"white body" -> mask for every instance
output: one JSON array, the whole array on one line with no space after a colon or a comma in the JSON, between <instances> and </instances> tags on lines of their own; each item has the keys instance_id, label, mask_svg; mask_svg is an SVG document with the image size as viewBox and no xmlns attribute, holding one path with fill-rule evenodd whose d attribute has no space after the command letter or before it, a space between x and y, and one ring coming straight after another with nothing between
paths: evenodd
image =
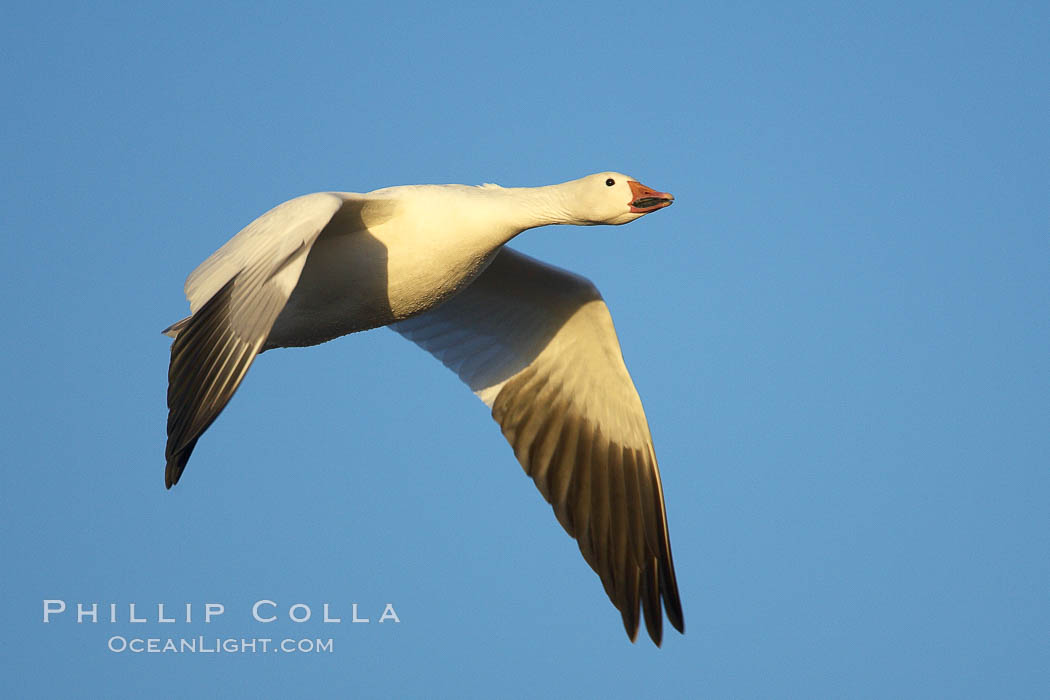
<instances>
[{"instance_id":1,"label":"white body","mask_svg":"<svg viewBox=\"0 0 1050 700\"><path fill-rule=\"evenodd\" d=\"M684 630L668 535L659 473L644 410L624 363L608 309L593 283L505 248L505 243L526 229L549 224L623 224L670 204L672 196L649 189L619 173L602 173L557 185L534 188L467 187L460 185L392 187L364 194L331 192L308 195L285 202L253 221L190 274L185 289L193 315L166 329L175 339L171 352L166 484L177 483L199 438L229 401L257 355L269 348L318 344L349 333L385 325L417 343L457 373L490 408L517 457L603 583L633 641L642 607L650 637L661 642L661 600L674 627Z\"/></svg>"}]
</instances>

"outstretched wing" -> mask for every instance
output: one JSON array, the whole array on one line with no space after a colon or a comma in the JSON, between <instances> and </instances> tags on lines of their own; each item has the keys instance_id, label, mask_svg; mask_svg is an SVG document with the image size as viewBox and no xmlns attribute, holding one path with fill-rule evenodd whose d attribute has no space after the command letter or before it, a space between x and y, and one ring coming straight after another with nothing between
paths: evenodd
<instances>
[{"instance_id":1,"label":"outstretched wing","mask_svg":"<svg viewBox=\"0 0 1050 700\"><path fill-rule=\"evenodd\" d=\"M259 351L297 282L312 245L339 210L359 202L333 193L317 193L289 200L259 217L208 258L188 277L185 288L193 314L163 331L174 337L169 367L168 408L165 481L168 488L177 483L200 436L209 427L230 400Z\"/></svg>"},{"instance_id":2,"label":"outstretched wing","mask_svg":"<svg viewBox=\"0 0 1050 700\"><path fill-rule=\"evenodd\" d=\"M570 535L576 538L583 556L599 576L613 604L620 610L628 636L636 639L641 605L650 637L659 645L662 637L661 599L670 623L681 632L684 624L668 535L661 483L652 441L640 399L625 366L608 309L595 287L586 279L505 248L470 286L436 309L390 326L434 355L461 378L488 405L519 460Z\"/></svg>"}]
</instances>

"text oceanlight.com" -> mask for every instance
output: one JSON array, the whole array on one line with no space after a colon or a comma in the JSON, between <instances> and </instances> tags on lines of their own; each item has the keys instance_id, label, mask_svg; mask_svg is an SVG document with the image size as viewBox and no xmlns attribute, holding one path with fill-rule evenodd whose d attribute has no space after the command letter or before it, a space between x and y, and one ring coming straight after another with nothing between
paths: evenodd
<instances>
[{"instance_id":1,"label":"text oceanlight.com","mask_svg":"<svg viewBox=\"0 0 1050 700\"><path fill-rule=\"evenodd\" d=\"M284 653L331 653L335 650L333 638L319 639L302 638L298 639L246 638L189 637L167 638L128 638L118 635L108 638L108 650L117 653L218 653L233 654L279 652Z\"/></svg>"}]
</instances>

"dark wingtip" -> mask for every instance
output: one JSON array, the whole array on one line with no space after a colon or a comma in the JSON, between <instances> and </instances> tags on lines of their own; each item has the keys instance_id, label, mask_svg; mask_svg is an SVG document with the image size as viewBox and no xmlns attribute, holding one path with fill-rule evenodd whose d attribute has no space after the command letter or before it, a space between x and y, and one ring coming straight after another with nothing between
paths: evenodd
<instances>
[{"instance_id":1,"label":"dark wingtip","mask_svg":"<svg viewBox=\"0 0 1050 700\"><path fill-rule=\"evenodd\" d=\"M633 625L628 615L624 612L623 616L623 620L626 632L629 639L632 644L636 643L638 632L638 622L635 618Z\"/></svg>"},{"instance_id":2,"label":"dark wingtip","mask_svg":"<svg viewBox=\"0 0 1050 700\"><path fill-rule=\"evenodd\" d=\"M679 633L684 634L685 632L684 616L676 582L672 580L670 586L663 591L664 607L668 619L672 625Z\"/></svg>"},{"instance_id":3,"label":"dark wingtip","mask_svg":"<svg viewBox=\"0 0 1050 700\"><path fill-rule=\"evenodd\" d=\"M661 647L662 641L662 625L658 624L650 625L647 619L647 631L650 638L656 647ZM662 617L659 621L662 622Z\"/></svg>"},{"instance_id":4,"label":"dark wingtip","mask_svg":"<svg viewBox=\"0 0 1050 700\"><path fill-rule=\"evenodd\" d=\"M659 624L651 624L648 618L646 618L646 627L648 635L651 640L657 648L661 647L662 639L662 626ZM662 622L662 618L660 618L659 622Z\"/></svg>"},{"instance_id":5,"label":"dark wingtip","mask_svg":"<svg viewBox=\"0 0 1050 700\"><path fill-rule=\"evenodd\" d=\"M182 472L184 468L185 462L181 465L171 461L170 460L166 467L165 474L165 484L167 489L171 489L179 481Z\"/></svg>"},{"instance_id":6,"label":"dark wingtip","mask_svg":"<svg viewBox=\"0 0 1050 700\"><path fill-rule=\"evenodd\" d=\"M174 456L168 460L165 471L165 483L166 489L170 490L178 481L181 475L182 468L177 465L178 456Z\"/></svg>"},{"instance_id":7,"label":"dark wingtip","mask_svg":"<svg viewBox=\"0 0 1050 700\"><path fill-rule=\"evenodd\" d=\"M190 457L197 442L196 437L182 449L175 453L167 455L167 459L165 471L165 487L170 490L174 485L178 483L184 471Z\"/></svg>"}]
</instances>

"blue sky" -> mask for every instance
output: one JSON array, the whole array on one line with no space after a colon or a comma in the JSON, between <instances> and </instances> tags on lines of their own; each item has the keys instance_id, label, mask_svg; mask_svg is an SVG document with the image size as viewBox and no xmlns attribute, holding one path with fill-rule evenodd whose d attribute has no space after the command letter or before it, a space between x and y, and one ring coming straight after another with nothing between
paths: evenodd
<instances>
[{"instance_id":1,"label":"blue sky","mask_svg":"<svg viewBox=\"0 0 1050 700\"><path fill-rule=\"evenodd\" d=\"M4 421L1 650L11 697L341 696L519 697L1037 697L1050 685L1050 409L1050 154L1046 3L602 3L181 4L176 8L117 3L9 7L3 25L0 206L7 249ZM518 249L589 276L604 293L654 433L688 633L630 645L599 583L514 459L483 404L427 354L385 329L311 348L266 353L199 447L175 490L162 487L168 342L159 331L187 313L181 285L191 269L257 214L300 193L428 182L546 185L611 168L677 195L675 206L625 227L535 229L514 242ZM111 637L332 638L331 654L133 654L108 651ZM43 599L121 605L121 622L77 625L70 612L42 624ZM194 623L126 622L127 604L193 606ZM261 625L249 615L255 600L275 600L280 620ZM299 625L286 619L291 604L310 604L315 618ZM206 625L199 620L206 602L224 603L226 614ZM343 624L318 622L325 601ZM402 621L377 623L389 601ZM370 624L349 623L353 602Z\"/></svg>"}]
</instances>

